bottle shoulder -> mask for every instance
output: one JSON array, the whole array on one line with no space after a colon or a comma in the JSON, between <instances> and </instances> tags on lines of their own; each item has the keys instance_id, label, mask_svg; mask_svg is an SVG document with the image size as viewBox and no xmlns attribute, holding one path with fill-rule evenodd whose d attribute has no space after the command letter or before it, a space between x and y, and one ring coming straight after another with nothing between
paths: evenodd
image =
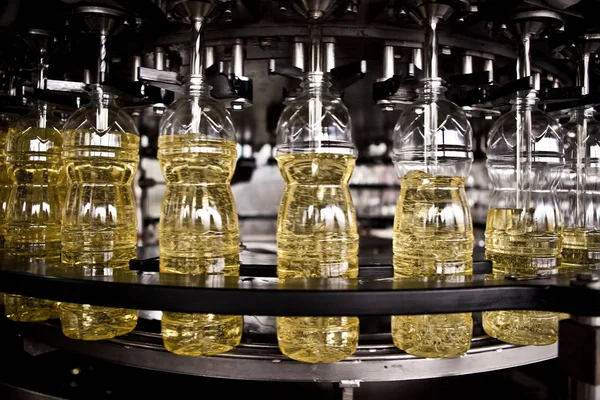
<instances>
[{"instance_id":1,"label":"bottle shoulder","mask_svg":"<svg viewBox=\"0 0 600 400\"><path fill-rule=\"evenodd\" d=\"M186 96L177 100L167 108L159 123L159 136L173 136L180 135L199 134L214 138L235 141L235 127L230 113L223 105L213 98L207 97L200 97Z\"/></svg>"}]
</instances>

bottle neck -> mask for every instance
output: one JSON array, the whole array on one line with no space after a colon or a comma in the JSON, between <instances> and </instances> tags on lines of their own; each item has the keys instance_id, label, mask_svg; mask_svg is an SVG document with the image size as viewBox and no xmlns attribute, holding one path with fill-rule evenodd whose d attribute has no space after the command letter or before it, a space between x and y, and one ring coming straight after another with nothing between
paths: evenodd
<instances>
[{"instance_id":1,"label":"bottle neck","mask_svg":"<svg viewBox=\"0 0 600 400\"><path fill-rule=\"evenodd\" d=\"M48 128L48 118L52 110L48 103L42 100L38 100L35 105L34 109L38 119L37 126L39 128Z\"/></svg>"},{"instance_id":2,"label":"bottle neck","mask_svg":"<svg viewBox=\"0 0 600 400\"><path fill-rule=\"evenodd\" d=\"M186 86L188 91L189 95L193 97L204 98L210 98L210 93L211 87L207 84L205 80L204 75L191 75Z\"/></svg>"},{"instance_id":3,"label":"bottle neck","mask_svg":"<svg viewBox=\"0 0 600 400\"><path fill-rule=\"evenodd\" d=\"M309 94L313 97L319 96L325 94L329 94L331 84L328 75L322 72L310 72L305 75L302 85L304 92Z\"/></svg>"},{"instance_id":4,"label":"bottle neck","mask_svg":"<svg viewBox=\"0 0 600 400\"><path fill-rule=\"evenodd\" d=\"M99 104L104 106L108 106L110 104L114 103L115 99L115 95L105 90L100 84L96 84L92 86L92 90L90 95L92 103Z\"/></svg>"},{"instance_id":5,"label":"bottle neck","mask_svg":"<svg viewBox=\"0 0 600 400\"><path fill-rule=\"evenodd\" d=\"M513 105L513 109L518 110L531 110L535 108L539 100L537 96L537 92L534 90L527 92L519 92L515 100L512 101Z\"/></svg>"},{"instance_id":6,"label":"bottle neck","mask_svg":"<svg viewBox=\"0 0 600 400\"><path fill-rule=\"evenodd\" d=\"M418 95L422 100L431 101L445 98L446 89L441 78L428 78L423 80L423 87L417 90Z\"/></svg>"}]
</instances>

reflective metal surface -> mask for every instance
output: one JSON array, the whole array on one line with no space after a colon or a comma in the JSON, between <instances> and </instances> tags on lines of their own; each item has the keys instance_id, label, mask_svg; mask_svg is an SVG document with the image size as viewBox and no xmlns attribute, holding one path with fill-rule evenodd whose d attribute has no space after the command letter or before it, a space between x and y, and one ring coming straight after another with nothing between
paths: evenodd
<instances>
[{"instance_id":1,"label":"reflective metal surface","mask_svg":"<svg viewBox=\"0 0 600 400\"><path fill-rule=\"evenodd\" d=\"M71 340L64 337L56 325L44 323L40 324L22 324L17 328L34 347L36 342L122 364L174 373L231 379L300 382L339 382L345 380L355 380L362 382L397 381L447 376L454 376L495 370L547 360L556 357L557 345L534 347L522 347L504 344L485 337L475 337L471 349L465 356L455 359L425 359L404 354L391 345L360 345L355 355L343 361L332 364L309 364L296 362L282 355L276 345L261 343L245 343L230 352L210 357L181 357L168 352L164 349L159 335L138 331L121 338L99 342L86 342Z\"/></svg>"}]
</instances>

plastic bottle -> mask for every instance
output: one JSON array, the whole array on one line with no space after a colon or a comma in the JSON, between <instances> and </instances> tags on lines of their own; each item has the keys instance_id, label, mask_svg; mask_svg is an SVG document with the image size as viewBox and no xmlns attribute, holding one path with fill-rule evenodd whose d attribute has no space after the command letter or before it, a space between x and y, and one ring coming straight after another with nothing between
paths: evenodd
<instances>
[{"instance_id":1,"label":"plastic bottle","mask_svg":"<svg viewBox=\"0 0 600 400\"><path fill-rule=\"evenodd\" d=\"M349 112L340 99L329 94L329 76L314 67L305 77L302 94L287 104L280 117L277 129L277 161L285 184L285 188L279 212L277 234L278 256L277 272L280 279L293 278L356 278L358 274L358 238L356 216L348 185L355 163L357 152L351 137L351 122ZM277 317L277 333L280 350L289 357L296 360L310 363L339 361L350 356L356 351L359 335L359 321L357 317L347 316L325 317Z\"/></svg>"},{"instance_id":2,"label":"plastic bottle","mask_svg":"<svg viewBox=\"0 0 600 400\"><path fill-rule=\"evenodd\" d=\"M189 95L178 100L169 107L161 120L158 156L167 187L162 205L159 229L160 261L160 273L195 274L234 276L239 275L239 231L236 209L230 185L237 159L235 131L231 118L225 107L210 97L210 89L200 75L191 77L188 89ZM193 356L210 355L229 351L240 343L243 327L242 316L228 315L164 312L162 318L162 335L165 348L176 354Z\"/></svg>"},{"instance_id":3,"label":"plastic bottle","mask_svg":"<svg viewBox=\"0 0 600 400\"><path fill-rule=\"evenodd\" d=\"M489 133L487 166L493 188L486 226L486 257L493 262L493 273L498 276L515 275L520 276L551 275L557 273L561 264L562 236L561 216L555 191L564 165L564 153L561 129L555 120L536 107L537 99L535 91L519 93L510 112L502 116L494 125ZM559 314L550 312L509 310L483 313L483 326L488 335L509 343L525 345L541 345L554 343L557 339Z\"/></svg>"},{"instance_id":4,"label":"plastic bottle","mask_svg":"<svg viewBox=\"0 0 600 400\"><path fill-rule=\"evenodd\" d=\"M136 126L130 116L115 105L113 95L104 91L101 85L93 85L90 103L76 111L64 124L64 138L63 157L69 180L61 234L62 244L62 262L64 266L79 269L83 274L109 275L118 270L127 270L131 259L136 258L137 233L136 208L132 185L139 158L139 138ZM88 304L62 303L60 316L63 333L70 338L88 340L97 340L110 338L128 333L135 328L137 320L137 310L93 306Z\"/></svg>"},{"instance_id":5,"label":"plastic bottle","mask_svg":"<svg viewBox=\"0 0 600 400\"><path fill-rule=\"evenodd\" d=\"M4 113L0 113L0 249L4 249L5 237L5 215L13 183L9 173L5 150L6 144L6 138L8 134L9 127L12 122L18 118L18 114Z\"/></svg>"},{"instance_id":6,"label":"plastic bottle","mask_svg":"<svg viewBox=\"0 0 600 400\"><path fill-rule=\"evenodd\" d=\"M58 187L59 175L62 167L61 150L63 139L59 130L60 122L54 115L46 102L40 101L33 106L29 114L17 120L11 125L6 140L6 161L10 177L13 183L8 200L4 224L6 255L26 258L33 264L58 262L60 258L61 207ZM57 302L10 294L6 294L4 299L6 316L10 319L18 321L41 321L58 317Z\"/></svg>"},{"instance_id":7,"label":"plastic bottle","mask_svg":"<svg viewBox=\"0 0 600 400\"><path fill-rule=\"evenodd\" d=\"M395 127L393 158L401 183L401 192L397 207L394 225L393 249L394 278L410 278L437 279L463 281L472 274L473 232L470 210L464 187L472 164L472 131L467 117L458 106L442 97L445 90L438 78L427 78L424 82L419 98L402 113ZM398 316L392 316L392 334L395 345L410 354L426 357L455 357L465 353L470 348L473 321L470 313L453 314Z\"/></svg>"},{"instance_id":8,"label":"plastic bottle","mask_svg":"<svg viewBox=\"0 0 600 400\"><path fill-rule=\"evenodd\" d=\"M563 130L566 134L564 138L565 156L565 166L560 181L558 192L562 215L563 225L563 237L562 264L564 268L585 270L597 269L600 265L600 123L596 120L594 107L578 107L570 111L570 120L563 126ZM582 86L582 95L587 95L589 91L589 71L590 53L584 53L578 69L577 84Z\"/></svg>"}]
</instances>

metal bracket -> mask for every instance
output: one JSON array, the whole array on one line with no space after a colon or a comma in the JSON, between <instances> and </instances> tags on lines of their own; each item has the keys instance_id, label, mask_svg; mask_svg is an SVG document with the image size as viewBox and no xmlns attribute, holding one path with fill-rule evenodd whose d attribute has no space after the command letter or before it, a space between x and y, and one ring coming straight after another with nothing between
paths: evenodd
<instances>
[{"instance_id":1,"label":"metal bracket","mask_svg":"<svg viewBox=\"0 0 600 400\"><path fill-rule=\"evenodd\" d=\"M302 80L303 78L303 73L302 69L274 59L269 59L268 70L269 75L278 75L286 77L291 79Z\"/></svg>"},{"instance_id":2,"label":"metal bracket","mask_svg":"<svg viewBox=\"0 0 600 400\"><path fill-rule=\"evenodd\" d=\"M339 382L338 386L341 390L341 400L353 400L354 396L354 389L360 387L360 381L356 380L343 380Z\"/></svg>"},{"instance_id":3,"label":"metal bracket","mask_svg":"<svg viewBox=\"0 0 600 400\"><path fill-rule=\"evenodd\" d=\"M534 87L534 80L533 76L527 76L522 78L508 83L492 90L489 95L485 98L483 102L494 102L504 98L513 94L519 91L528 90L532 90Z\"/></svg>"},{"instance_id":4,"label":"metal bracket","mask_svg":"<svg viewBox=\"0 0 600 400\"><path fill-rule=\"evenodd\" d=\"M231 100L230 107L234 110L239 110L246 106L251 106L253 98L253 84L250 78L242 76L238 76L230 72L230 65L224 61L217 61L205 70L205 74L208 80L214 82L213 87L212 94L216 99L223 100ZM225 80L225 84L219 83L218 80Z\"/></svg>"},{"instance_id":5,"label":"metal bracket","mask_svg":"<svg viewBox=\"0 0 600 400\"><path fill-rule=\"evenodd\" d=\"M363 60L332 68L329 73L330 73L332 85L334 88L334 92L341 92L345 89L363 78L367 71L367 62Z\"/></svg>"}]
</instances>

